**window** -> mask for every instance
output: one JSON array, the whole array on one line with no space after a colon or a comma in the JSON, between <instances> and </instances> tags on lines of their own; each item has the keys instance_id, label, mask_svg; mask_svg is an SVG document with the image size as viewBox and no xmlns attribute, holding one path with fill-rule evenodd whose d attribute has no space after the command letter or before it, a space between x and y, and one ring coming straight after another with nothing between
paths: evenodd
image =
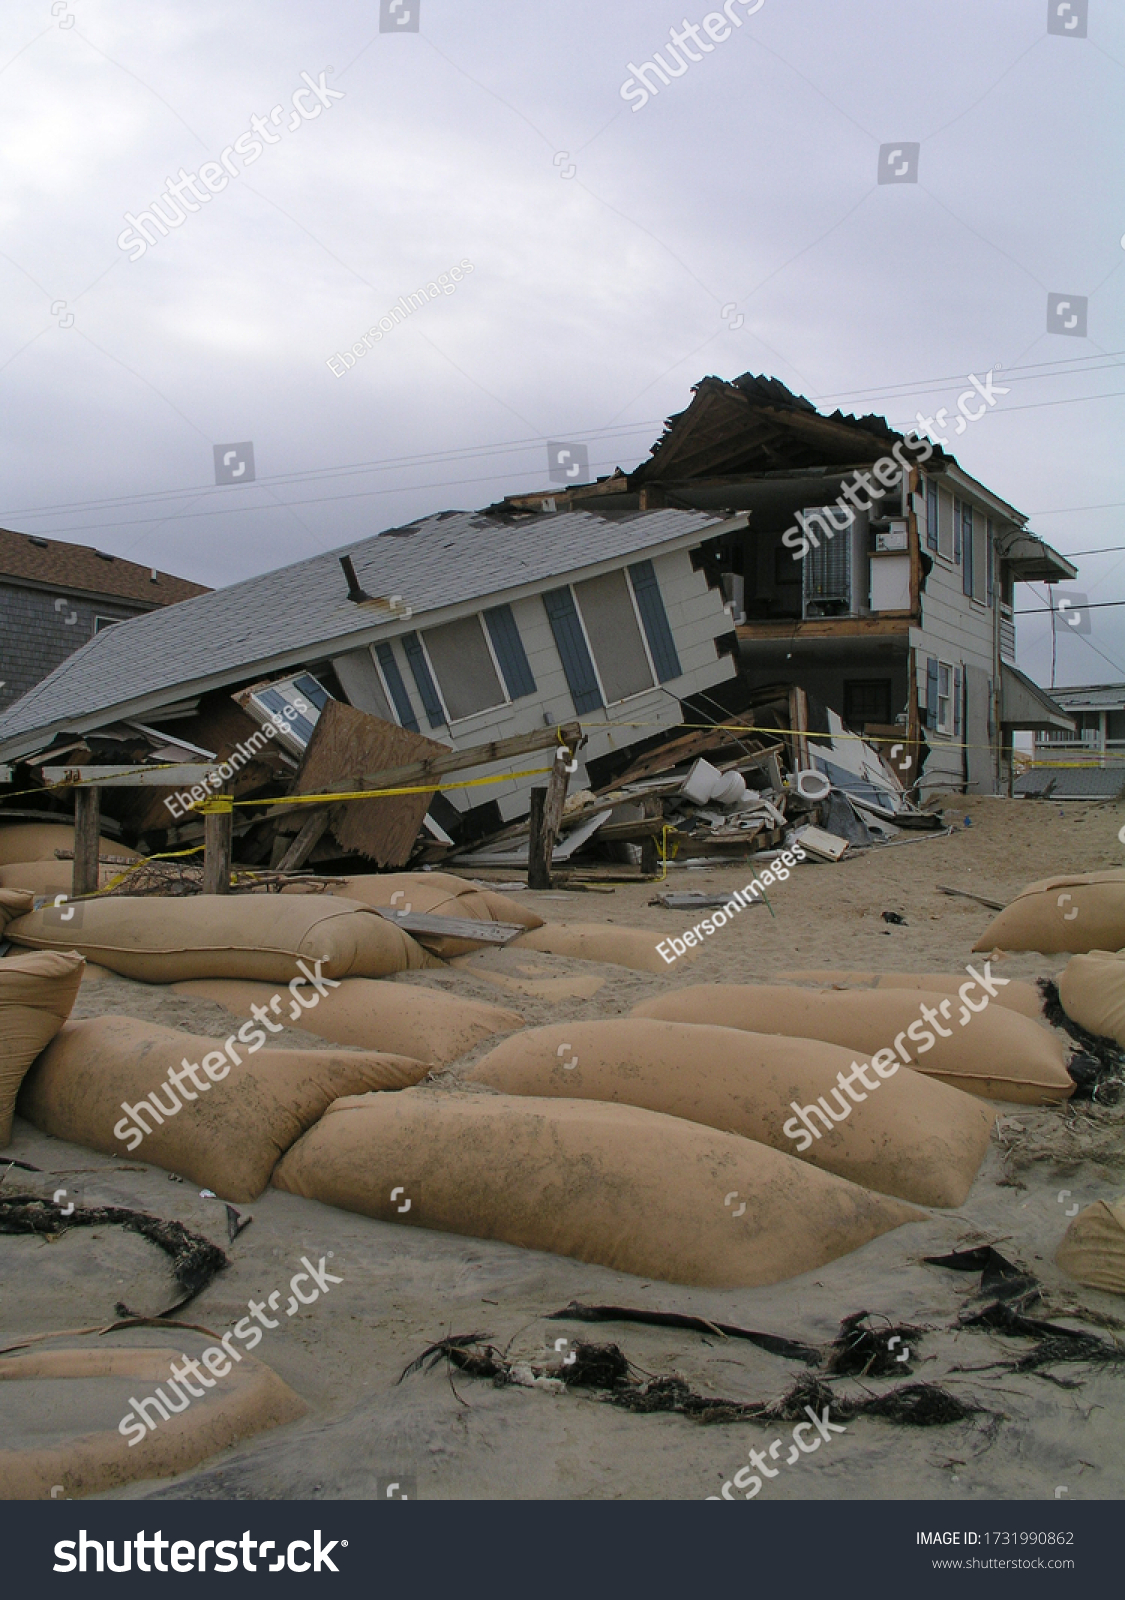
<instances>
[{"instance_id":1,"label":"window","mask_svg":"<svg viewBox=\"0 0 1125 1600\"><path fill-rule=\"evenodd\" d=\"M994 527L992 519L987 519L984 561L986 577L986 605L991 608L994 603Z\"/></svg>"},{"instance_id":2,"label":"window","mask_svg":"<svg viewBox=\"0 0 1125 1600\"><path fill-rule=\"evenodd\" d=\"M975 546L973 514L973 507L966 502L962 502L962 515L961 538L963 561L963 591L966 596L973 597L974 593Z\"/></svg>"},{"instance_id":3,"label":"window","mask_svg":"<svg viewBox=\"0 0 1125 1600\"><path fill-rule=\"evenodd\" d=\"M861 728L867 723L887 725L892 723L891 706L892 685L890 680L844 680L844 721L852 728Z\"/></svg>"},{"instance_id":4,"label":"window","mask_svg":"<svg viewBox=\"0 0 1125 1600\"><path fill-rule=\"evenodd\" d=\"M960 564L961 556L962 514L963 512L962 503L959 498L953 497L953 559L955 564Z\"/></svg>"},{"instance_id":5,"label":"window","mask_svg":"<svg viewBox=\"0 0 1125 1600\"><path fill-rule=\"evenodd\" d=\"M948 735L953 734L959 727L958 694L960 683L960 669L934 658L927 658L926 726L933 731Z\"/></svg>"},{"instance_id":6,"label":"window","mask_svg":"<svg viewBox=\"0 0 1125 1600\"><path fill-rule=\"evenodd\" d=\"M939 551L939 496L937 482L927 478L924 482L926 513L926 546L935 551Z\"/></svg>"},{"instance_id":7,"label":"window","mask_svg":"<svg viewBox=\"0 0 1125 1600\"><path fill-rule=\"evenodd\" d=\"M120 622L127 619L119 618L114 618L96 614L94 617L94 633L96 634L118 624Z\"/></svg>"},{"instance_id":8,"label":"window","mask_svg":"<svg viewBox=\"0 0 1125 1600\"><path fill-rule=\"evenodd\" d=\"M938 544L939 554L948 560L952 560L954 555L954 502L949 492L945 490L938 490Z\"/></svg>"},{"instance_id":9,"label":"window","mask_svg":"<svg viewBox=\"0 0 1125 1600\"><path fill-rule=\"evenodd\" d=\"M304 753L320 715L330 696L321 684L309 673L303 673L261 686L234 696L261 725L272 721L278 730L278 737L286 747Z\"/></svg>"},{"instance_id":10,"label":"window","mask_svg":"<svg viewBox=\"0 0 1125 1600\"><path fill-rule=\"evenodd\" d=\"M953 687L953 669L947 664L938 662L938 686L936 727L939 732L952 733Z\"/></svg>"},{"instance_id":11,"label":"window","mask_svg":"<svg viewBox=\"0 0 1125 1600\"><path fill-rule=\"evenodd\" d=\"M624 700L653 687L654 678L625 573L618 570L575 584L574 591L607 705Z\"/></svg>"},{"instance_id":12,"label":"window","mask_svg":"<svg viewBox=\"0 0 1125 1600\"><path fill-rule=\"evenodd\" d=\"M423 638L450 721L457 721L508 703L479 615L472 615L426 631Z\"/></svg>"}]
</instances>

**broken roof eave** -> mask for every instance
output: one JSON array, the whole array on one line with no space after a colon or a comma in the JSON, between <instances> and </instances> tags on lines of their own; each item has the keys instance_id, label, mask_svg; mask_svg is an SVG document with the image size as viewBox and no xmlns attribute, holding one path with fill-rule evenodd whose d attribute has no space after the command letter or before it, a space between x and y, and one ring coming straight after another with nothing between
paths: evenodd
<instances>
[{"instance_id":1,"label":"broken roof eave","mask_svg":"<svg viewBox=\"0 0 1125 1600\"><path fill-rule=\"evenodd\" d=\"M1005 540L999 553L1015 578L1023 582L1055 582L1075 579L1078 568L1062 555L1026 529L1021 529L1016 535Z\"/></svg>"},{"instance_id":2,"label":"broken roof eave","mask_svg":"<svg viewBox=\"0 0 1125 1600\"><path fill-rule=\"evenodd\" d=\"M132 719L159 720L160 709L238 683L281 675L413 632L425 617L425 626L434 627L469 613L471 607L508 604L540 594L548 584L541 581L501 589L487 595L428 611L414 610L409 619L396 618L392 624L371 621L352 632L267 656L236 662L213 673L186 680L132 698L114 702L79 716L58 718L0 742L0 761L19 761L26 753L37 751L61 733L80 735L96 731L108 723ZM719 518L673 538L666 538L628 553L630 562L692 548L721 534L744 530L749 520L746 512L727 518ZM627 562L625 557L619 556L561 571L552 577L553 583L575 582L614 570ZM60 673L99 642L97 634L55 671ZM340 554L363 546L346 546Z\"/></svg>"},{"instance_id":3,"label":"broken roof eave","mask_svg":"<svg viewBox=\"0 0 1125 1600\"><path fill-rule=\"evenodd\" d=\"M1013 731L1045 731L1049 730L1076 731L1077 725L1050 696L1017 668L1006 662L1001 663L1001 722L1004 728Z\"/></svg>"}]
</instances>

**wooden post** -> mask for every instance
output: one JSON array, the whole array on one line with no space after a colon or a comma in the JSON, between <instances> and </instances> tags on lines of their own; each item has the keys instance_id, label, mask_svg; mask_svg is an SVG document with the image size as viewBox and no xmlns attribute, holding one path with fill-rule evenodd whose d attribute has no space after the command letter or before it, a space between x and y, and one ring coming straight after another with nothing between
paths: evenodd
<instances>
[{"instance_id":1,"label":"wooden post","mask_svg":"<svg viewBox=\"0 0 1125 1600\"><path fill-rule=\"evenodd\" d=\"M100 817L100 795L97 786L75 788L74 856L72 878L72 898L96 892L98 884Z\"/></svg>"},{"instance_id":2,"label":"wooden post","mask_svg":"<svg viewBox=\"0 0 1125 1600\"><path fill-rule=\"evenodd\" d=\"M203 894L226 894L230 892L233 836L233 813L230 797L221 796L207 803L204 813L204 861Z\"/></svg>"},{"instance_id":3,"label":"wooden post","mask_svg":"<svg viewBox=\"0 0 1125 1600\"><path fill-rule=\"evenodd\" d=\"M643 839L641 845L641 860L640 865L642 878L655 878L658 873L659 859L657 841L657 836L653 834ZM643 812L646 819L663 819L663 802L659 799L650 799L642 801Z\"/></svg>"},{"instance_id":4,"label":"wooden post","mask_svg":"<svg viewBox=\"0 0 1125 1600\"><path fill-rule=\"evenodd\" d=\"M532 787L530 794L528 876L529 889L543 890L551 888L550 862L553 843L549 845L545 825L547 787Z\"/></svg>"},{"instance_id":5,"label":"wooden post","mask_svg":"<svg viewBox=\"0 0 1125 1600\"><path fill-rule=\"evenodd\" d=\"M281 872L294 872L302 868L315 847L329 827L329 811L319 810L307 820L295 839L280 858L275 869Z\"/></svg>"}]
</instances>

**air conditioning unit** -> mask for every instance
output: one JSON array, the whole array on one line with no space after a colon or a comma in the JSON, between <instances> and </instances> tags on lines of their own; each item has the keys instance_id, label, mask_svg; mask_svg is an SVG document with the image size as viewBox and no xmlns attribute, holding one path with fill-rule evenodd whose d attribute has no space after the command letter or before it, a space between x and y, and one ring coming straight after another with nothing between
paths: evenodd
<instances>
[{"instance_id":1,"label":"air conditioning unit","mask_svg":"<svg viewBox=\"0 0 1125 1600\"><path fill-rule=\"evenodd\" d=\"M904 552L908 550L908 534L906 521L890 521L884 528L875 530L875 553Z\"/></svg>"}]
</instances>

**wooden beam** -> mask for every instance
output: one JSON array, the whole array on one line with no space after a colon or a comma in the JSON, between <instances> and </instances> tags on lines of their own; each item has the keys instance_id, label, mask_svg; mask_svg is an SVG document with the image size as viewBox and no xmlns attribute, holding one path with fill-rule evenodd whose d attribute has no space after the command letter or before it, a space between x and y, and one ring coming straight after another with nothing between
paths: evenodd
<instances>
[{"instance_id":1,"label":"wooden beam","mask_svg":"<svg viewBox=\"0 0 1125 1600\"><path fill-rule=\"evenodd\" d=\"M75 798L74 857L72 879L72 898L97 892L98 884L99 847L100 841L100 794L96 786L77 791Z\"/></svg>"},{"instance_id":2,"label":"wooden beam","mask_svg":"<svg viewBox=\"0 0 1125 1600\"><path fill-rule=\"evenodd\" d=\"M276 870L282 873L298 871L303 866L329 826L329 813L327 809L318 809L304 824L293 842L279 860Z\"/></svg>"},{"instance_id":3,"label":"wooden beam","mask_svg":"<svg viewBox=\"0 0 1125 1600\"><path fill-rule=\"evenodd\" d=\"M530 794L528 874L528 889L545 890L551 887L550 868L550 852L548 848L545 821L547 790L545 786L532 787Z\"/></svg>"},{"instance_id":4,"label":"wooden beam","mask_svg":"<svg viewBox=\"0 0 1125 1600\"><path fill-rule=\"evenodd\" d=\"M880 614L876 616L802 620L781 618L769 621L759 620L738 625L736 631L740 642L777 640L836 639L854 637L905 637L909 635L913 614L906 612Z\"/></svg>"},{"instance_id":5,"label":"wooden beam","mask_svg":"<svg viewBox=\"0 0 1125 1600\"><path fill-rule=\"evenodd\" d=\"M204 813L204 840L205 844L203 886L203 894L229 894L231 889L231 876L233 829L233 810L215 810Z\"/></svg>"},{"instance_id":6,"label":"wooden beam","mask_svg":"<svg viewBox=\"0 0 1125 1600\"><path fill-rule=\"evenodd\" d=\"M433 778L436 789L441 778L480 767L500 763L519 756L558 746L558 732L552 727L473 747L462 751L450 750L446 754L400 767L357 776L349 786L356 791L387 788L404 788L425 785ZM562 743L575 752L585 740L577 722L561 727ZM307 814L318 808L311 802L307 805L295 806L282 803L263 814L269 820L298 812Z\"/></svg>"},{"instance_id":7,"label":"wooden beam","mask_svg":"<svg viewBox=\"0 0 1125 1600\"><path fill-rule=\"evenodd\" d=\"M62 767L48 765L39 769L44 783L76 787L95 785L100 787L147 788L187 787L206 783L214 776L218 779L218 765L180 764L158 768L135 764L131 765Z\"/></svg>"}]
</instances>

